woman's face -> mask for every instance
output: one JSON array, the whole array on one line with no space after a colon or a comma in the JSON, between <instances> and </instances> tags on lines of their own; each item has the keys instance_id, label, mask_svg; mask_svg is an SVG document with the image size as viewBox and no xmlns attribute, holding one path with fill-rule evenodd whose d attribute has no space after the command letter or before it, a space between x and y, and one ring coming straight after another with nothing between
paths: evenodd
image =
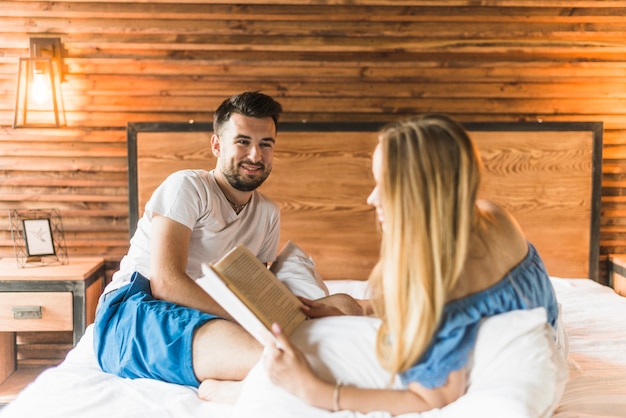
<instances>
[{"instance_id":1,"label":"woman's face","mask_svg":"<svg viewBox=\"0 0 626 418\"><path fill-rule=\"evenodd\" d=\"M372 171L374 179L376 184L374 188L370 194L367 199L367 203L375 208L378 220L382 227L384 224L384 219L381 199L380 192L380 185L382 174L382 149L380 144L378 144L375 149L373 154L372 161Z\"/></svg>"}]
</instances>

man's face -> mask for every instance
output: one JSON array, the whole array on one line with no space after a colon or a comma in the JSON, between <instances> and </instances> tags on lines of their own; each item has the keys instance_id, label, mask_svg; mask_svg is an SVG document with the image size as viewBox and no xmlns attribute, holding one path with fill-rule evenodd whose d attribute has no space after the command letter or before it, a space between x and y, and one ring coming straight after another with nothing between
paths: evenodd
<instances>
[{"instance_id":1,"label":"man's face","mask_svg":"<svg viewBox=\"0 0 626 418\"><path fill-rule=\"evenodd\" d=\"M231 116L230 120L225 123L219 136L215 134L211 137L213 152L218 158L217 167L232 187L241 191L251 191L259 187L270 174L272 166L276 132L275 125L272 118L254 118L235 113Z\"/></svg>"}]
</instances>

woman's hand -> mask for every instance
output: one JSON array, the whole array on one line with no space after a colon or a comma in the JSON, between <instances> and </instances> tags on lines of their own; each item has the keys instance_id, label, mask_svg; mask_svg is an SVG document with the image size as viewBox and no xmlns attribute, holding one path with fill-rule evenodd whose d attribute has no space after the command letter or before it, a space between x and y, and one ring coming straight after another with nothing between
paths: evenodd
<instances>
[{"instance_id":1,"label":"woman's hand","mask_svg":"<svg viewBox=\"0 0 626 418\"><path fill-rule=\"evenodd\" d=\"M346 294L335 294L315 300L311 300L299 296L300 301L304 304L304 312L311 318L317 318L329 316L347 315L360 316L364 315L363 307L353 298Z\"/></svg>"},{"instance_id":2,"label":"woman's hand","mask_svg":"<svg viewBox=\"0 0 626 418\"><path fill-rule=\"evenodd\" d=\"M293 345L289 339L282 331L278 324L272 324L272 331L277 341L266 342L263 354L263 363L268 376L274 384L281 387L294 395L304 399L310 403L312 399L314 399L330 385L320 379L316 376L303 353L298 348Z\"/></svg>"}]
</instances>

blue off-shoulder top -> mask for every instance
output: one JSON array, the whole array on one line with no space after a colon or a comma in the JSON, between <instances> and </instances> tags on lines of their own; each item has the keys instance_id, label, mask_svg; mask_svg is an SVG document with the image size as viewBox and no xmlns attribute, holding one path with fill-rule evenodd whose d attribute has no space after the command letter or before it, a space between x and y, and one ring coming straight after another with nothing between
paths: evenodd
<instances>
[{"instance_id":1,"label":"blue off-shoulder top","mask_svg":"<svg viewBox=\"0 0 626 418\"><path fill-rule=\"evenodd\" d=\"M440 387L446 383L449 374L464 367L468 361L469 355L475 344L478 328L482 319L515 310L532 309L542 307L546 309L548 321L555 328L558 317L558 306L554 291L544 264L534 246L529 243L529 251L523 260L517 265L501 280L487 289L450 302L445 305L440 324L431 343L415 365L400 374L403 383L416 382L429 389Z\"/></svg>"}]
</instances>

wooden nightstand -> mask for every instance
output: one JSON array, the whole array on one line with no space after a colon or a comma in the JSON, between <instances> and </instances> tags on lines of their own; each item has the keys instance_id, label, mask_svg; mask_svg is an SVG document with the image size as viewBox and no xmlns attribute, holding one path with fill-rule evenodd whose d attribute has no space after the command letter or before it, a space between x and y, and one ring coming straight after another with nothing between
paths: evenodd
<instances>
[{"instance_id":1,"label":"wooden nightstand","mask_svg":"<svg viewBox=\"0 0 626 418\"><path fill-rule=\"evenodd\" d=\"M7 258L0 260L0 405L10 402L20 390L34 378L44 368L21 370L18 366L16 355L15 332L46 331L72 331L74 346L84 333L86 326L94 321L96 305L104 287L105 278L104 259L93 257L73 257L64 265L56 264L19 268L15 258Z\"/></svg>"},{"instance_id":2,"label":"wooden nightstand","mask_svg":"<svg viewBox=\"0 0 626 418\"><path fill-rule=\"evenodd\" d=\"M610 280L615 291L622 296L626 296L626 254L610 254L609 257L609 270Z\"/></svg>"}]
</instances>

